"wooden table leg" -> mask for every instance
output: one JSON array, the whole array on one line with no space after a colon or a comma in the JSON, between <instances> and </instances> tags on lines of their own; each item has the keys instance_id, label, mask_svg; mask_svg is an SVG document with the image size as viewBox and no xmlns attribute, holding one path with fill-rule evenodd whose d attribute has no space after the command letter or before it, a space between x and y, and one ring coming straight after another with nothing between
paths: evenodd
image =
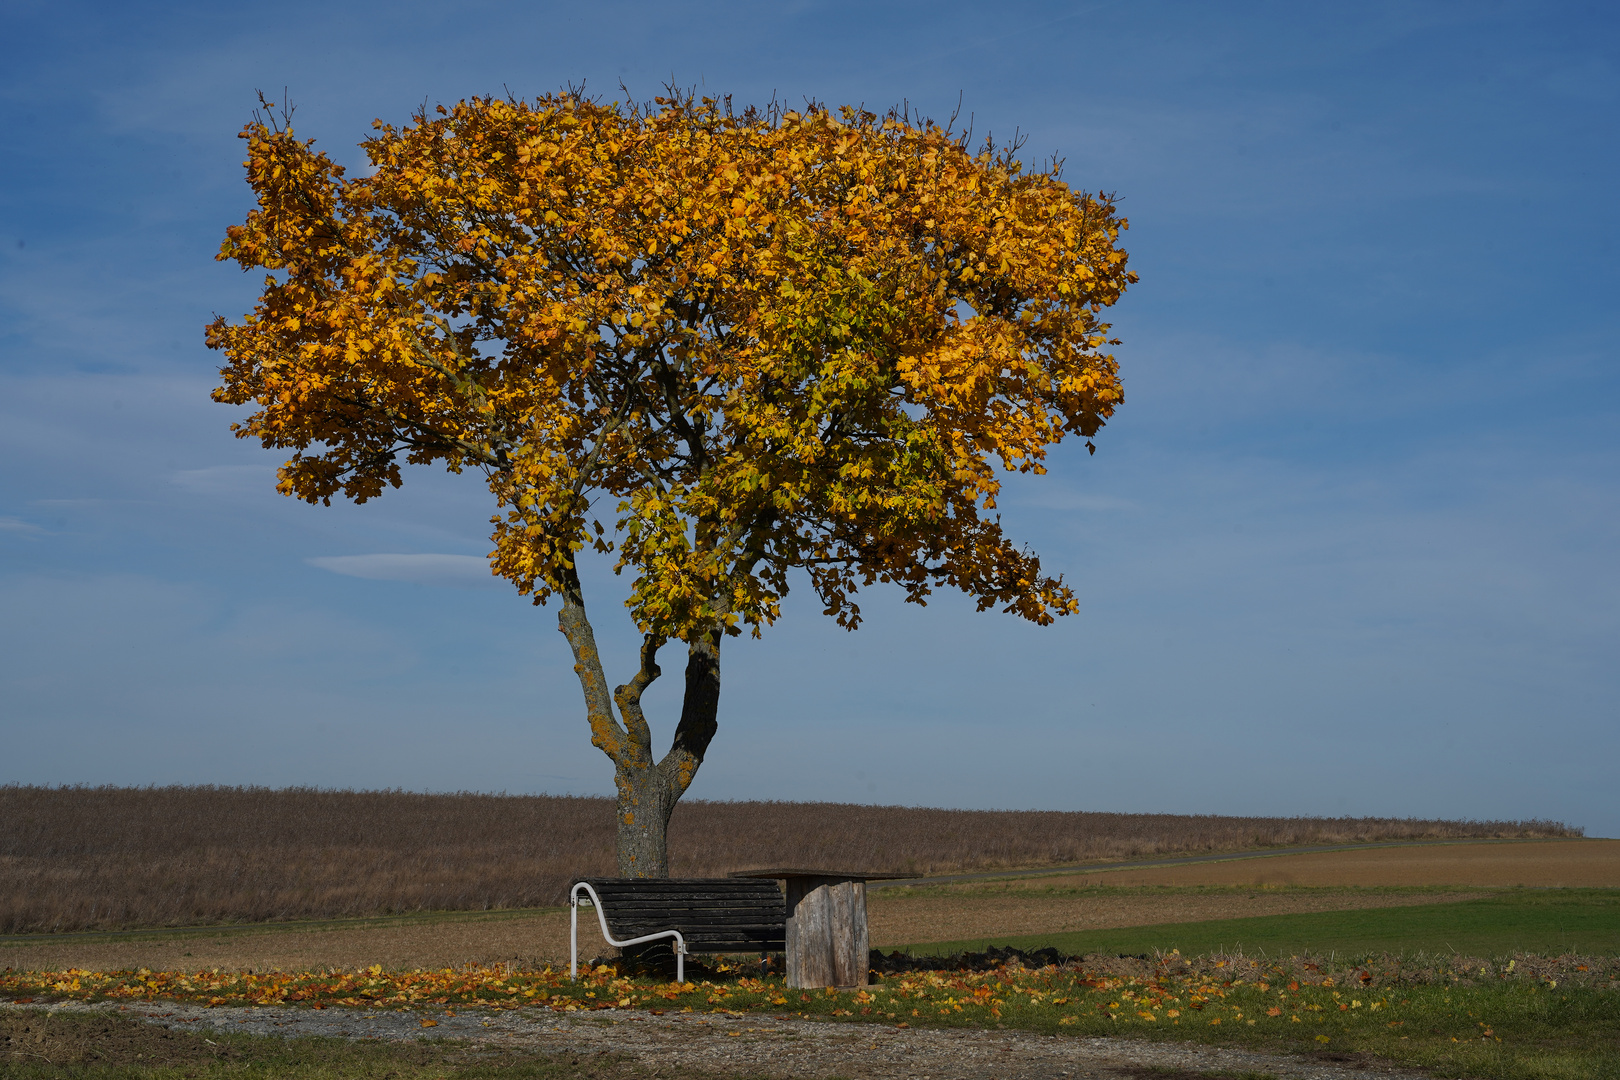
<instances>
[{"instance_id":1,"label":"wooden table leg","mask_svg":"<svg viewBox=\"0 0 1620 1080\"><path fill-rule=\"evenodd\" d=\"M795 988L847 987L868 985L869 941L866 912L866 882L839 877L804 877L786 878L786 928L787 986Z\"/></svg>"}]
</instances>

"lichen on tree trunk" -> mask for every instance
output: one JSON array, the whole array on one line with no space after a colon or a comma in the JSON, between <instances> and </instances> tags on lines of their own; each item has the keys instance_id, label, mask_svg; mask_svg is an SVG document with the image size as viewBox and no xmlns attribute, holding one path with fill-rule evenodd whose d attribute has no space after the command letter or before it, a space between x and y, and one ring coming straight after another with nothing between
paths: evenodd
<instances>
[{"instance_id":1,"label":"lichen on tree trunk","mask_svg":"<svg viewBox=\"0 0 1620 1080\"><path fill-rule=\"evenodd\" d=\"M654 760L650 729L640 704L643 693L661 674L656 655L665 642L650 633L644 636L637 675L609 695L604 668L585 609L577 576L571 573L565 583L558 627L570 644L586 703L593 742L614 762L617 793L617 861L621 877L667 877L669 872L667 827L675 805L690 786L716 730L720 682L720 632L713 630L689 642L685 692L681 716L669 751L660 759Z\"/></svg>"}]
</instances>

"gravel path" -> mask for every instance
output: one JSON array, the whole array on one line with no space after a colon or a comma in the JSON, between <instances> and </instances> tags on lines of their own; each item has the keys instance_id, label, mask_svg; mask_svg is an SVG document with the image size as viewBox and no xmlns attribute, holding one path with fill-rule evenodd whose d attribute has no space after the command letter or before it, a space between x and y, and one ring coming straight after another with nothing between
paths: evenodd
<instances>
[{"instance_id":1,"label":"gravel path","mask_svg":"<svg viewBox=\"0 0 1620 1080\"><path fill-rule=\"evenodd\" d=\"M101 1010L190 1032L210 1030L286 1036L328 1036L367 1040L402 1041L426 1038L462 1039L491 1048L577 1055L611 1053L627 1055L652 1068L664 1062L716 1073L803 1078L847 1077L856 1080L1055 1080L1063 1077L1191 1079L1213 1073L1256 1073L1288 1080L1429 1080L1424 1073L1363 1062L1287 1057L1242 1050L1126 1039L1047 1036L1024 1032L957 1029L902 1029L890 1026L736 1014L617 1012L610 1016L554 1013L549 1011L431 1010L372 1011L340 1008L221 1007L148 1002L123 1008L73 1003L48 1008L78 1011Z\"/></svg>"}]
</instances>

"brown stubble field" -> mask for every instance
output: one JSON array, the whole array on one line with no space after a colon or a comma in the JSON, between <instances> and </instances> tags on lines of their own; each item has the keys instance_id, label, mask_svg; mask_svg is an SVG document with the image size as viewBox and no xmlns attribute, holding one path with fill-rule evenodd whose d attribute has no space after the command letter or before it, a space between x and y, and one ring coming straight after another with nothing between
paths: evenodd
<instances>
[{"instance_id":1,"label":"brown stubble field","mask_svg":"<svg viewBox=\"0 0 1620 1080\"><path fill-rule=\"evenodd\" d=\"M1508 885L1620 887L1620 840L1478 842L1261 857L1160 868L872 891L869 907L873 947L1082 929L1095 929L1251 916L1456 902ZM27 942L0 942L0 968L113 970L146 967L156 970L357 968L376 963L391 969L436 968L472 962L534 966L567 962L568 926L566 910L438 915L316 927L266 926L127 939L43 937ZM581 920L581 948L587 958L605 951L598 930L588 916Z\"/></svg>"},{"instance_id":2,"label":"brown stubble field","mask_svg":"<svg viewBox=\"0 0 1620 1080\"><path fill-rule=\"evenodd\" d=\"M1008 883L1008 887L1042 888L1100 886L1271 886L1423 888L1432 886L1620 888L1620 840L1584 839L1575 841L1501 842L1462 843L1359 849L1270 857L1263 856L1178 866L1073 874L1049 875Z\"/></svg>"},{"instance_id":3,"label":"brown stubble field","mask_svg":"<svg viewBox=\"0 0 1620 1080\"><path fill-rule=\"evenodd\" d=\"M889 897L877 890L871 909L873 944L944 941L1257 916L1459 902L1499 888L1620 888L1620 840L1587 839L1571 841L1510 841L1433 844L1275 856L1262 855L1177 866L1071 874L898 889Z\"/></svg>"},{"instance_id":4,"label":"brown stubble field","mask_svg":"<svg viewBox=\"0 0 1620 1080\"><path fill-rule=\"evenodd\" d=\"M0 934L337 918L413 912L527 909L561 904L570 878L613 874L614 817L611 800L597 798L203 787L127 788L43 788L11 785L0 788ZM1390 841L1580 836L1582 831L1556 822L1469 822L1363 818L1275 818L1015 811L972 811L818 803L682 801L671 820L670 843L674 876L720 876L732 870L791 865L931 875L1285 847Z\"/></svg>"}]
</instances>

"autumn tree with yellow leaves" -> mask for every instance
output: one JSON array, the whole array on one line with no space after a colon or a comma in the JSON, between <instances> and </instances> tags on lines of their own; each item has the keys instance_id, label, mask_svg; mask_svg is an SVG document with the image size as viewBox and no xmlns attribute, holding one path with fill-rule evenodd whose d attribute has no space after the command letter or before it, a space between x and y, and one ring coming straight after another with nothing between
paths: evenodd
<instances>
[{"instance_id":1,"label":"autumn tree with yellow leaves","mask_svg":"<svg viewBox=\"0 0 1620 1080\"><path fill-rule=\"evenodd\" d=\"M773 623L797 569L842 627L859 625L858 587L891 582L917 603L943 585L1042 625L1077 608L1072 590L1004 536L994 512L1002 470L1042 473L1047 448L1069 435L1093 437L1123 398L1102 312L1132 283L1111 198L1072 191L1052 168L1026 172L1011 147L971 149L962 135L904 114L808 108L733 111L727 102L675 94L640 107L563 92L532 102L483 98L419 113L402 129L380 123L362 144L373 172L352 178L282 121L260 115L242 131L257 208L229 232L218 257L270 272L252 314L208 327L208 344L226 356L215 400L254 410L232 430L293 454L279 470L279 491L313 503L367 500L403 483L403 464L481 471L497 503L490 566L538 604L554 599L582 688L593 741L616 767L619 872L627 876L667 876L666 824L715 735L723 639ZM577 561L586 550L612 555L630 582L625 607L643 635L638 671L611 690L588 615ZM685 696L671 748L657 757L641 702L667 642L686 649Z\"/></svg>"}]
</instances>

